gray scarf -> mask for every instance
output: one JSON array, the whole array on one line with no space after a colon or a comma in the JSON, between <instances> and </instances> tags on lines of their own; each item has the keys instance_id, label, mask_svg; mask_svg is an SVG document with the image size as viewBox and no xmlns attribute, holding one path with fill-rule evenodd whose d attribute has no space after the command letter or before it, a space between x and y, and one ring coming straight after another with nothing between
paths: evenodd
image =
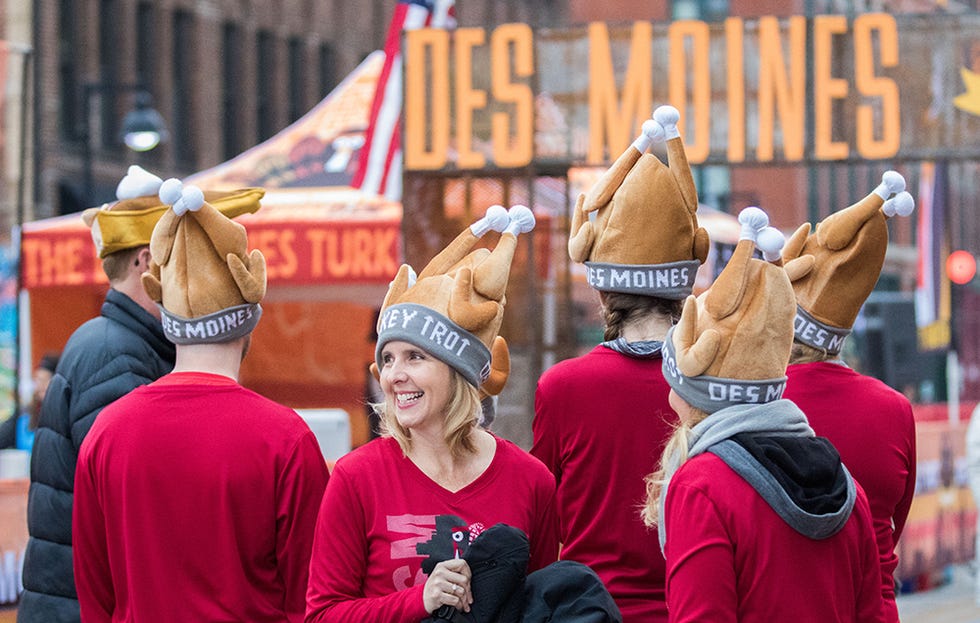
<instances>
[{"instance_id":1,"label":"gray scarf","mask_svg":"<svg viewBox=\"0 0 980 623\"><path fill-rule=\"evenodd\" d=\"M848 519L857 496L853 480L845 470L847 481L847 501L837 512L825 515L813 515L799 508L789 497L772 475L766 470L746 451L730 438L741 433L773 436L814 437L814 433L801 410L791 401L782 399L770 403L737 405L718 410L692 428L688 440L688 459L705 452L710 451L718 456L752 486L791 527L811 538L825 538L837 532ZM679 452L664 456L665 480L658 501L659 514L658 531L662 551L666 540L665 501L670 480L683 463Z\"/></svg>"},{"instance_id":2,"label":"gray scarf","mask_svg":"<svg viewBox=\"0 0 980 623\"><path fill-rule=\"evenodd\" d=\"M629 357L640 359L659 357L664 343L657 340L644 340L632 342L628 342L624 337L619 337L613 340L603 342L601 345Z\"/></svg>"}]
</instances>

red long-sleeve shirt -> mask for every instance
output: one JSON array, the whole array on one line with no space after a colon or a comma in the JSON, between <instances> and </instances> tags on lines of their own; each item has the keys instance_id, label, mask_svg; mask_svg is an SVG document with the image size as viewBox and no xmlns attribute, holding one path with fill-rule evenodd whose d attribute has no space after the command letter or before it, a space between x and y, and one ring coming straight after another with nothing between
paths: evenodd
<instances>
[{"instance_id":1,"label":"red long-sleeve shirt","mask_svg":"<svg viewBox=\"0 0 980 623\"><path fill-rule=\"evenodd\" d=\"M545 372L538 382L533 425L534 443L530 452L542 460L555 475L558 483L558 508L563 559L578 561L591 567L603 581L619 607L626 623L656 623L668 620L664 594L665 570L656 530L645 528L639 515L646 498L644 477L654 471L677 419L668 402L669 387L663 377L661 358L631 358L599 345L584 356L560 362Z\"/></svg>"},{"instance_id":2,"label":"red long-sleeve shirt","mask_svg":"<svg viewBox=\"0 0 980 623\"><path fill-rule=\"evenodd\" d=\"M879 565L867 500L860 488L852 514L840 532L826 539L814 540L792 529L743 478L715 455L704 452L684 463L670 481L665 504L666 533L667 601L671 623L771 623L777 621L799 623L871 623L883 620Z\"/></svg>"},{"instance_id":3,"label":"red long-sleeve shirt","mask_svg":"<svg viewBox=\"0 0 980 623\"><path fill-rule=\"evenodd\" d=\"M819 362L790 365L787 371L788 379L784 397L794 401L805 414L816 434L828 438L837 449L845 465L867 494L873 519L882 572L881 585L888 621L895 623L899 620L895 597L895 571L898 561L895 549L905 524L914 493L916 476L916 450L915 423L910 403L903 395L876 379L861 375L848 367L836 363Z\"/></svg>"},{"instance_id":4,"label":"red long-sleeve shirt","mask_svg":"<svg viewBox=\"0 0 980 623\"><path fill-rule=\"evenodd\" d=\"M137 621L302 621L309 561L317 509L328 478L326 465L312 431L295 412L246 389L226 377L201 373L173 373L116 401L101 412L81 448L75 480L74 522L74 568L82 617L87 623Z\"/></svg>"},{"instance_id":5,"label":"red long-sleeve shirt","mask_svg":"<svg viewBox=\"0 0 980 623\"><path fill-rule=\"evenodd\" d=\"M401 622L416 623L429 615L423 605L422 592L427 578L420 566L425 557L417 553L416 545L431 539L438 515L454 515L463 520L472 536L499 522L521 529L527 534L531 549L529 572L544 567L557 559L557 521L554 508L555 480L543 465L511 442L497 438L496 452L488 468L470 484L455 493L440 487L405 456L393 438L380 438L342 457L335 466L321 504L314 542L307 599L307 620L335 623Z\"/></svg>"}]
</instances>

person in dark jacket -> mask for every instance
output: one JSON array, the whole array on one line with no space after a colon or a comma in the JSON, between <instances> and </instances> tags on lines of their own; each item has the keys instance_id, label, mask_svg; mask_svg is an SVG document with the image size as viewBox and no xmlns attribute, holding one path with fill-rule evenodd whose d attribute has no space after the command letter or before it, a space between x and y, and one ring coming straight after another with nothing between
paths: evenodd
<instances>
[{"instance_id":1,"label":"person in dark jacket","mask_svg":"<svg viewBox=\"0 0 980 623\"><path fill-rule=\"evenodd\" d=\"M72 566L72 512L75 469L80 445L101 410L119 397L172 371L175 358L175 346L164 336L158 308L142 288L141 277L151 260L148 246L152 230L164 210L156 193L163 180L137 167L132 167L117 189L118 202L86 211L82 216L91 231L110 286L99 316L81 325L68 340L45 397L33 447L28 508L29 539L25 555L23 574L24 589L18 609L18 623L56 623L81 621ZM232 214L241 206L226 206Z\"/></svg>"}]
</instances>

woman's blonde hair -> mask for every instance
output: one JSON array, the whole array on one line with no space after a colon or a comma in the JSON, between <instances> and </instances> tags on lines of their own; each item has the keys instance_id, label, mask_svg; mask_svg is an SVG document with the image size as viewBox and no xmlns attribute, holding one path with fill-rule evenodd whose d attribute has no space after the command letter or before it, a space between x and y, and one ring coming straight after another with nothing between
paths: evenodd
<instances>
[{"instance_id":1,"label":"woman's blonde hair","mask_svg":"<svg viewBox=\"0 0 980 623\"><path fill-rule=\"evenodd\" d=\"M659 512L659 498L663 487L667 481L665 459L676 454L679 459L677 463L678 468L688 460L689 442L692 429L696 424L707 418L709 414L702 410L692 407L687 421L679 423L664 448L657 470L644 478L646 485L646 502L641 511L641 517L646 527L653 527L657 525L660 519Z\"/></svg>"},{"instance_id":2,"label":"woman's blonde hair","mask_svg":"<svg viewBox=\"0 0 980 623\"><path fill-rule=\"evenodd\" d=\"M446 406L444 426L444 439L453 457L458 457L465 453L475 452L476 448L473 438L473 432L483 411L478 390L472 385L454 368L450 368L451 373L450 388L450 398ZM386 395L383 402L371 404L378 417L381 436L395 438L405 455L411 450L412 440L410 431L399 424L395 415L394 398Z\"/></svg>"}]
</instances>

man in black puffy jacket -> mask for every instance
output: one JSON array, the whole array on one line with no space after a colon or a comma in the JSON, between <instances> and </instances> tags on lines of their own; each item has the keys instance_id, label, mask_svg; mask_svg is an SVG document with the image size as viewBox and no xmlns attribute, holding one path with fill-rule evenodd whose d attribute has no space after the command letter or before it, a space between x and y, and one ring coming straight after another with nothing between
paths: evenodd
<instances>
[{"instance_id":1,"label":"man in black puffy jacket","mask_svg":"<svg viewBox=\"0 0 980 623\"><path fill-rule=\"evenodd\" d=\"M156 193L162 180L134 166L117 190L118 202L85 212L83 218L91 228L110 286L99 316L81 325L68 340L46 394L33 446L28 511L29 538L23 569L24 590L18 610L18 623L79 623L80 617L72 566L72 523L73 487L78 449L101 409L141 385L147 384L172 371L176 350L162 330L159 310L143 289L140 279L150 261L149 242L153 227L163 210Z\"/></svg>"}]
</instances>

